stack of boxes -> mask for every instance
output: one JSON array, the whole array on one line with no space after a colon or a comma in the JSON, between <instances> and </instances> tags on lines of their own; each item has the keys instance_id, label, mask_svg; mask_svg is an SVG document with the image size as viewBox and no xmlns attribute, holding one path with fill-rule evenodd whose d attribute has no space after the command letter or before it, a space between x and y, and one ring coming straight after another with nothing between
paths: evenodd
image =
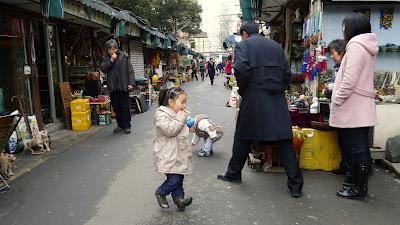
<instances>
[{"instance_id":1,"label":"stack of boxes","mask_svg":"<svg viewBox=\"0 0 400 225\"><path fill-rule=\"evenodd\" d=\"M77 99L73 101L70 103L71 111L72 129L75 131L83 131L88 130L91 126L91 112L89 99Z\"/></svg>"}]
</instances>

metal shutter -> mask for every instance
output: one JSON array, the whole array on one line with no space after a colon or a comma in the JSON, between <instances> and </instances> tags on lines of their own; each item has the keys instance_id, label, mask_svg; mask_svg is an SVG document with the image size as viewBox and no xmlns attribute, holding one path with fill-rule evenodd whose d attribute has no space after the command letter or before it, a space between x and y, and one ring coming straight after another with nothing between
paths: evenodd
<instances>
[{"instance_id":1,"label":"metal shutter","mask_svg":"<svg viewBox=\"0 0 400 225\"><path fill-rule=\"evenodd\" d=\"M135 74L135 77L141 77L145 76L144 63L143 45L142 43L138 41L133 40L131 41L130 42L130 60L133 66Z\"/></svg>"}]
</instances>

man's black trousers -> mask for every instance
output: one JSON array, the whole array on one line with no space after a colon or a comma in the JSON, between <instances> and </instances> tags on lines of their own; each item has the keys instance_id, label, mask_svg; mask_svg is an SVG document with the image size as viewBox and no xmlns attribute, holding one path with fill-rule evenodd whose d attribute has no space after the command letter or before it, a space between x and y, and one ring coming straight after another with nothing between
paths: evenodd
<instances>
[{"instance_id":1,"label":"man's black trousers","mask_svg":"<svg viewBox=\"0 0 400 225\"><path fill-rule=\"evenodd\" d=\"M130 129L131 127L131 118L130 105L129 92L111 92L110 95L111 101L113 108L113 109L116 114L116 118L118 126L119 127L123 129Z\"/></svg>"},{"instance_id":2,"label":"man's black trousers","mask_svg":"<svg viewBox=\"0 0 400 225\"><path fill-rule=\"evenodd\" d=\"M282 162L288 178L287 184L290 190L297 191L301 191L303 184L303 177L298 167L298 164L295 157L292 140L280 140L282 141L272 142L267 144L274 144L279 152L280 158ZM241 180L241 172L245 164L251 149L253 141L246 140L242 140L235 137L232 157L229 163L228 170L225 175L229 178L239 180Z\"/></svg>"}]
</instances>

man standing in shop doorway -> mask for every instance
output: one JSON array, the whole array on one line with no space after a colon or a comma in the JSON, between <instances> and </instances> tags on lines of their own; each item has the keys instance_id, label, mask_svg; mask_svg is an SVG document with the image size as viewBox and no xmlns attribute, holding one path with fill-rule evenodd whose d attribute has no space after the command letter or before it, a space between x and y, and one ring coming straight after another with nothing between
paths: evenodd
<instances>
[{"instance_id":1,"label":"man standing in shop doorway","mask_svg":"<svg viewBox=\"0 0 400 225\"><path fill-rule=\"evenodd\" d=\"M129 55L126 53L119 50L117 42L114 40L110 40L106 42L107 51L107 55L103 59L101 66L101 71L107 74L107 85L110 92L111 103L116 114L116 116L118 127L114 129L114 133L123 132L127 134L131 134L131 117L130 108L129 91L133 90L135 83L135 79L133 67L129 60Z\"/></svg>"},{"instance_id":2,"label":"man standing in shop doorway","mask_svg":"<svg viewBox=\"0 0 400 225\"><path fill-rule=\"evenodd\" d=\"M282 47L276 42L266 38L258 34L258 25L253 22L244 22L240 28L240 32L243 40L235 47L233 69L234 67L239 89L239 93L242 98L240 109L237 121L234 140L233 153L226 173L218 176L219 180L234 182L241 182L241 172L244 166L254 141L275 145L278 150L288 178L287 184L292 197L299 197L302 195L303 177L298 167L293 148L291 122L287 104L284 93L288 86L291 79L290 71Z\"/></svg>"}]
</instances>

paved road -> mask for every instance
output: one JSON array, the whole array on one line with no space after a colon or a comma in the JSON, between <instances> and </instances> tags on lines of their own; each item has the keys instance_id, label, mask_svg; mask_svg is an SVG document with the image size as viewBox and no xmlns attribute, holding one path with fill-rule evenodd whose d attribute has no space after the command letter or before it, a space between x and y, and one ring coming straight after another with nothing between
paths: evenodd
<instances>
[{"instance_id":1,"label":"paved road","mask_svg":"<svg viewBox=\"0 0 400 225\"><path fill-rule=\"evenodd\" d=\"M0 225L78 225L82 224L93 225L163 224L170 225L207 224L252 225L297 224L350 225L354 224L375 225L398 225L400 220L400 182L389 173L377 167L371 182L370 197L364 202L339 199L334 194L343 178L328 173L309 171L305 172L304 198L294 199L289 196L285 183L287 177L282 173L269 174L252 172L246 168L243 176L244 182L240 185L221 182L216 179L217 174L225 171L231 152L233 139L235 110L224 106L230 93L222 87L223 80L219 77L214 87L207 82L193 82L184 86L189 96L189 110L193 113L206 113L225 127L225 137L215 145L214 156L206 159L194 157L194 173L186 177L185 182L186 192L194 197L193 205L184 212L179 212L173 207L168 210L163 210L158 207L153 194L156 187L163 181L164 177L154 172L152 153L153 129L153 110L145 114L137 115L133 118L135 125L134 131L132 135L112 134L113 127L108 127L100 131L90 138L62 152L12 183L14 189L10 192L0 194Z\"/></svg>"}]
</instances>

